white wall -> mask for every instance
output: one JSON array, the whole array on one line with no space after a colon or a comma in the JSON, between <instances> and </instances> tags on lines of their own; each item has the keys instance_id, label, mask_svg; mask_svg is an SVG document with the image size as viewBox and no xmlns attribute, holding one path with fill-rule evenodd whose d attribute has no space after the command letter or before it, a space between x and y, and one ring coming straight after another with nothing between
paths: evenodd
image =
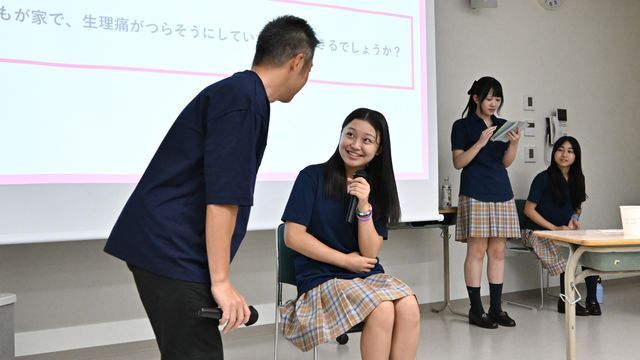
<instances>
[{"instance_id":1,"label":"white wall","mask_svg":"<svg viewBox=\"0 0 640 360\"><path fill-rule=\"evenodd\" d=\"M484 75L493 75L503 83L506 103L501 113L507 118L535 120L538 130L536 138L522 138L521 145L536 145L539 162L524 165L521 155L509 170L516 196L525 197L532 177L546 166L542 160L544 116L557 107L567 107L571 133L581 141L589 199L584 206L583 223L590 228L620 228L618 204L640 204L640 168L636 159L640 151L636 95L640 93L640 3L636 0L569 0L557 11L545 11L536 0L501 0L497 9L470 10L467 0L438 0L436 6L439 150L439 177L450 176L457 193L459 174L451 165L449 136L452 123L459 117L467 101L466 92L474 79ZM17 294L16 313L16 352L20 355L149 338L151 334L131 278L122 263L102 253L103 241L5 246L0 248L0 290ZM393 232L383 251L382 258L387 270L408 282L416 291L422 304L442 300L442 247L437 230L398 230ZM232 267L234 283L251 303L261 305L261 323L273 322L274 272L273 232L259 231L249 234ZM507 257L505 291L530 289L536 286L536 263L531 257ZM451 242L452 298L466 298L462 270L465 246ZM534 112L524 112L521 105L523 94L533 94L536 101Z\"/></svg>"}]
</instances>

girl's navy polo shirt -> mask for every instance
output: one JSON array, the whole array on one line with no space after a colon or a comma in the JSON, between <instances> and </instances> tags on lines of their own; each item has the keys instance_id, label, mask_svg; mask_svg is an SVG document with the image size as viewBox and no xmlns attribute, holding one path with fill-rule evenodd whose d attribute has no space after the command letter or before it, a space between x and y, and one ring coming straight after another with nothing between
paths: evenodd
<instances>
[{"instance_id":1,"label":"girl's navy polo shirt","mask_svg":"<svg viewBox=\"0 0 640 360\"><path fill-rule=\"evenodd\" d=\"M513 194L506 169L503 164L504 154L510 142L493 141L489 140L485 146L481 149L471 162L462 169L459 195L467 196L483 202L504 202L513 198ZM467 117L455 121L452 128L451 137L452 150L467 150L479 140L481 134L487 127L483 120L474 113L469 113ZM492 115L493 124L499 127L507 121Z\"/></svg>"},{"instance_id":2,"label":"girl's navy polo shirt","mask_svg":"<svg viewBox=\"0 0 640 360\"><path fill-rule=\"evenodd\" d=\"M359 250L357 238L357 223L350 224L345 221L347 210L348 198L342 199L327 199L324 193L324 164L310 165L300 172L295 182L281 221L290 221L307 227L307 232L326 245L343 253L351 253ZM317 261L300 254L296 254L295 263L295 270L298 293L300 295L333 278L345 279L364 278L377 273L383 273L384 271L379 261L369 273L355 273L348 270L325 263ZM375 221L374 225L379 235L386 239L388 232L387 225L379 221ZM375 204L372 204L374 213L376 210Z\"/></svg>"},{"instance_id":3,"label":"girl's navy polo shirt","mask_svg":"<svg viewBox=\"0 0 640 360\"><path fill-rule=\"evenodd\" d=\"M571 204L571 200L570 189L568 181L563 180L562 185L565 196L563 205L559 206L554 200L552 191L550 186L548 169L538 174L532 182L527 200L536 204L536 211L544 218L555 226L563 226L568 224L572 216L575 212ZM531 221L532 230L548 230Z\"/></svg>"},{"instance_id":4,"label":"girl's navy polo shirt","mask_svg":"<svg viewBox=\"0 0 640 360\"><path fill-rule=\"evenodd\" d=\"M205 237L206 204L225 204L238 205L239 209L231 244L231 260L245 236L257 173L266 145L270 112L270 106L262 80L253 71L243 71L209 86L200 93L185 107L166 135L120 215L105 246L106 252L144 270L173 279L203 283L210 283Z\"/></svg>"}]
</instances>

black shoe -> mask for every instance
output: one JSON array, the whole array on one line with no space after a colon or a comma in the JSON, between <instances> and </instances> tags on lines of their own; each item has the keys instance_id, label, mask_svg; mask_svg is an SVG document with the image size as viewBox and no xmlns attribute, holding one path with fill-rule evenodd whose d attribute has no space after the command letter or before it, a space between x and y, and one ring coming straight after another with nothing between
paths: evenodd
<instances>
[{"instance_id":1,"label":"black shoe","mask_svg":"<svg viewBox=\"0 0 640 360\"><path fill-rule=\"evenodd\" d=\"M598 302L597 301L595 302L588 302L586 303L586 307L590 315L600 316L602 314L600 306Z\"/></svg>"},{"instance_id":2,"label":"black shoe","mask_svg":"<svg viewBox=\"0 0 640 360\"><path fill-rule=\"evenodd\" d=\"M576 316L586 316L590 315L590 309L584 307L578 303L577 304L576 302L575 307ZM560 313L564 314L565 312L565 303L561 300L563 299L558 299L557 310Z\"/></svg>"},{"instance_id":3,"label":"black shoe","mask_svg":"<svg viewBox=\"0 0 640 360\"><path fill-rule=\"evenodd\" d=\"M516 323L513 319L509 317L507 313L501 310L498 314L490 309L489 309L488 316L501 326L511 327L515 327Z\"/></svg>"},{"instance_id":4,"label":"black shoe","mask_svg":"<svg viewBox=\"0 0 640 360\"><path fill-rule=\"evenodd\" d=\"M482 328L493 329L499 328L498 327L498 323L497 323L492 319L491 319L487 313L483 313L480 315L478 315L474 313L470 310L468 315L470 324L476 325Z\"/></svg>"}]
</instances>

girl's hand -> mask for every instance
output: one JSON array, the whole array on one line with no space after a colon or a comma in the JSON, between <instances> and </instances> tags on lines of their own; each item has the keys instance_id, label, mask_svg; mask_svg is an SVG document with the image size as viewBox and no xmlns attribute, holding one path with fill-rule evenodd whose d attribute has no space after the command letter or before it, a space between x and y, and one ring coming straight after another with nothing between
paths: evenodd
<instances>
[{"instance_id":1,"label":"girl's hand","mask_svg":"<svg viewBox=\"0 0 640 360\"><path fill-rule=\"evenodd\" d=\"M479 139L478 139L477 143L481 148L485 146L495 131L497 127L498 126L493 126L489 127L483 131L482 132Z\"/></svg>"},{"instance_id":2,"label":"girl's hand","mask_svg":"<svg viewBox=\"0 0 640 360\"><path fill-rule=\"evenodd\" d=\"M506 135L509 140L511 144L517 144L519 141L521 136L520 133L519 129L514 130L508 132Z\"/></svg>"},{"instance_id":3,"label":"girl's hand","mask_svg":"<svg viewBox=\"0 0 640 360\"><path fill-rule=\"evenodd\" d=\"M370 192L370 186L366 179L362 177L359 177L354 179L350 178L347 178L347 193L356 196L358 199L358 209L362 211L368 210L369 204L368 200Z\"/></svg>"},{"instance_id":4,"label":"girl's hand","mask_svg":"<svg viewBox=\"0 0 640 360\"><path fill-rule=\"evenodd\" d=\"M366 273L371 271L377 262L377 259L362 256L357 252L353 252L346 255L346 259L344 264L344 268L355 273Z\"/></svg>"},{"instance_id":5,"label":"girl's hand","mask_svg":"<svg viewBox=\"0 0 640 360\"><path fill-rule=\"evenodd\" d=\"M574 218L572 218L569 223L568 226L570 229L575 230L579 230L581 226L579 221Z\"/></svg>"}]
</instances>

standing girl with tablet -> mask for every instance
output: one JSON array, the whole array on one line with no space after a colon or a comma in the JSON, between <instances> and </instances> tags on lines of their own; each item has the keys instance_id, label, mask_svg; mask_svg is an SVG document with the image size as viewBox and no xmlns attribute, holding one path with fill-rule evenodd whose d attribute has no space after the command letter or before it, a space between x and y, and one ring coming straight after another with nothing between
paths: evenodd
<instances>
[{"instance_id":1,"label":"standing girl with tablet","mask_svg":"<svg viewBox=\"0 0 640 360\"><path fill-rule=\"evenodd\" d=\"M520 137L519 130L507 133L508 142L490 141L492 134L507 121L495 116L503 104L503 93L501 84L493 77L483 77L474 82L468 92L469 98L467 106L463 112L463 118L454 122L451 135L453 163L456 169L462 169L460 187L456 231L456 241L467 242L467 251L464 267L465 280L470 300L469 323L484 328L495 329L498 325L512 327L517 324L501 307L501 298L504 274L504 262L505 242L507 237L520 237L519 223L512 190L506 169L512 164L515 158ZM481 301L480 290L483 261L487 254L487 273L490 289L490 308L486 314Z\"/></svg>"}]
</instances>

